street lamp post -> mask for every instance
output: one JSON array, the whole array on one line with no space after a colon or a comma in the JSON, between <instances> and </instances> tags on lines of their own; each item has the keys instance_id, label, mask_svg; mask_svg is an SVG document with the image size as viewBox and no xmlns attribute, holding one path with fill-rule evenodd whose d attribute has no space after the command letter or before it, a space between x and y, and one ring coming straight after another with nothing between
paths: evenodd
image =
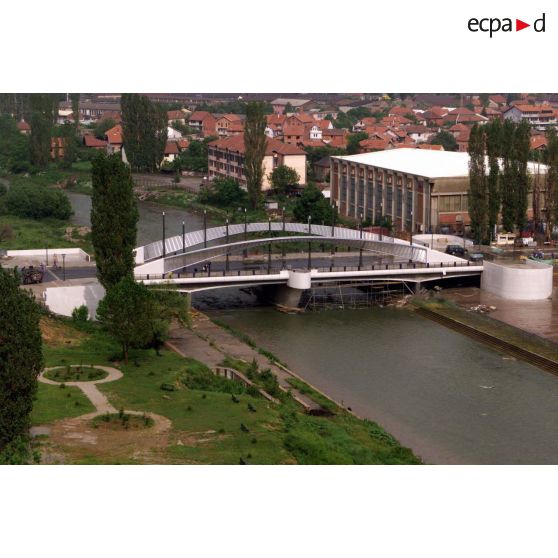
<instances>
[{"instance_id":1,"label":"street lamp post","mask_svg":"<svg viewBox=\"0 0 558 558\"><path fill-rule=\"evenodd\" d=\"M182 250L184 254L185 252L185 223L186 222L182 221Z\"/></svg>"},{"instance_id":2,"label":"street lamp post","mask_svg":"<svg viewBox=\"0 0 558 558\"><path fill-rule=\"evenodd\" d=\"M226 243L228 246L229 240L229 220L230 219L226 218ZM229 270L229 250L227 246L226 252L226 272L230 271Z\"/></svg>"},{"instance_id":3,"label":"street lamp post","mask_svg":"<svg viewBox=\"0 0 558 558\"><path fill-rule=\"evenodd\" d=\"M286 226L286 208L284 205L282 208L282 235L285 236ZM285 244L284 242L281 243L282 255L282 268L285 268L286 251Z\"/></svg>"},{"instance_id":4,"label":"street lamp post","mask_svg":"<svg viewBox=\"0 0 558 558\"><path fill-rule=\"evenodd\" d=\"M311 268L311 255L312 245L311 240L309 240L308 245L308 270L312 269ZM308 229L309 237L311 234L311 217L309 214L308 219Z\"/></svg>"},{"instance_id":5,"label":"street lamp post","mask_svg":"<svg viewBox=\"0 0 558 558\"><path fill-rule=\"evenodd\" d=\"M246 242L247 238L247 234L248 230L247 223L247 209L245 206L244 211L244 239Z\"/></svg>"},{"instance_id":6,"label":"street lamp post","mask_svg":"<svg viewBox=\"0 0 558 558\"><path fill-rule=\"evenodd\" d=\"M204 248L208 247L207 246L207 213L205 209L204 211L203 223L204 229Z\"/></svg>"},{"instance_id":7,"label":"street lamp post","mask_svg":"<svg viewBox=\"0 0 558 558\"><path fill-rule=\"evenodd\" d=\"M268 228L269 232L270 240L268 244L268 274L270 273L271 269L271 248L272 250L271 235L272 231L271 230L271 218L268 218Z\"/></svg>"},{"instance_id":8,"label":"street lamp post","mask_svg":"<svg viewBox=\"0 0 558 558\"><path fill-rule=\"evenodd\" d=\"M362 241L363 235L363 226L362 224L363 216L361 212L359 219L359 223L360 239ZM359 271L362 266L363 253L362 242L361 244L359 252Z\"/></svg>"},{"instance_id":9,"label":"street lamp post","mask_svg":"<svg viewBox=\"0 0 558 558\"><path fill-rule=\"evenodd\" d=\"M162 213L162 246L163 260L166 256L166 218L164 210Z\"/></svg>"}]
</instances>

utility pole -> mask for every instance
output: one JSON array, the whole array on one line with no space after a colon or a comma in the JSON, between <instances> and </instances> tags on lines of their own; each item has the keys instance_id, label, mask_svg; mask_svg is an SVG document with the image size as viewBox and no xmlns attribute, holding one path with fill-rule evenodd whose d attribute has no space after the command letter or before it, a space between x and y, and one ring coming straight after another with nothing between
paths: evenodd
<instances>
[{"instance_id":1,"label":"utility pole","mask_svg":"<svg viewBox=\"0 0 558 558\"><path fill-rule=\"evenodd\" d=\"M204 212L204 216L203 220L204 230L204 248L208 247L207 246L207 213L205 209Z\"/></svg>"},{"instance_id":2,"label":"utility pole","mask_svg":"<svg viewBox=\"0 0 558 558\"><path fill-rule=\"evenodd\" d=\"M163 210L162 215L162 241L163 247L162 251L163 255L163 260L166 256L166 224L165 213Z\"/></svg>"}]
</instances>

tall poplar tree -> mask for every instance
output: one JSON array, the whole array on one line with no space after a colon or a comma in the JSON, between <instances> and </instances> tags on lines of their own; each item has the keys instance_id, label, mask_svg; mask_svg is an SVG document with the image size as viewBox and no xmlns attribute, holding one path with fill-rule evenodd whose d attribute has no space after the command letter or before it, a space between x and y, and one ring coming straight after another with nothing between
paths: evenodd
<instances>
[{"instance_id":1,"label":"tall poplar tree","mask_svg":"<svg viewBox=\"0 0 558 558\"><path fill-rule=\"evenodd\" d=\"M39 309L33 298L26 292L19 288L19 282L14 275L6 271L0 265L0 454L20 438L26 436L30 425L30 415L37 386L37 377L43 366L41 335L39 327Z\"/></svg>"},{"instance_id":2,"label":"tall poplar tree","mask_svg":"<svg viewBox=\"0 0 558 558\"><path fill-rule=\"evenodd\" d=\"M31 161L37 168L45 168L48 164L50 160L51 137L53 128L54 114L54 103L53 96L46 94L29 94L29 115L27 119L31 127L30 144Z\"/></svg>"},{"instance_id":3,"label":"tall poplar tree","mask_svg":"<svg viewBox=\"0 0 558 558\"><path fill-rule=\"evenodd\" d=\"M528 164L530 152L530 126L527 121L523 120L517 125L514 137L514 146L513 150L514 154L514 164L516 176L515 205L515 223L520 231L526 228L527 222L528 196L530 183L530 179L528 171Z\"/></svg>"},{"instance_id":4,"label":"tall poplar tree","mask_svg":"<svg viewBox=\"0 0 558 558\"><path fill-rule=\"evenodd\" d=\"M133 184L130 168L122 162L117 154L110 156L101 153L93 160L92 175L92 184L93 188L91 216L92 234L92 242L94 247L98 279L107 290L123 278L132 275L134 266L134 258L133 251L136 245L138 214L137 205L133 190Z\"/></svg>"},{"instance_id":5,"label":"tall poplar tree","mask_svg":"<svg viewBox=\"0 0 558 558\"><path fill-rule=\"evenodd\" d=\"M250 102L247 106L247 111L244 135L245 157L245 163L244 163L248 194L251 207L255 209L261 204L262 198L262 183L264 175L263 164L267 142L265 131L266 125L265 104L261 102Z\"/></svg>"},{"instance_id":6,"label":"tall poplar tree","mask_svg":"<svg viewBox=\"0 0 558 558\"><path fill-rule=\"evenodd\" d=\"M511 120L507 119L502 126L501 146L502 160L502 172L500 182L500 193L502 204L502 221L503 227L506 232L512 232L514 229L516 214L516 189L517 175L514 160L514 138L516 126Z\"/></svg>"},{"instance_id":7,"label":"tall poplar tree","mask_svg":"<svg viewBox=\"0 0 558 558\"><path fill-rule=\"evenodd\" d=\"M501 145L502 127L500 119L494 119L491 123L487 124L485 129L486 137L486 150L488 158L488 173L487 182L488 204L488 225L490 234L492 234L498 221L498 217L500 210L501 201L499 188L500 170L499 158L501 154Z\"/></svg>"},{"instance_id":8,"label":"tall poplar tree","mask_svg":"<svg viewBox=\"0 0 558 558\"><path fill-rule=\"evenodd\" d=\"M545 226L547 239L551 240L554 224L558 219L558 135L555 128L553 127L548 130L548 143L546 157L546 164L548 165L547 178L545 192L545 204L546 210L545 219L546 221Z\"/></svg>"},{"instance_id":9,"label":"tall poplar tree","mask_svg":"<svg viewBox=\"0 0 558 558\"><path fill-rule=\"evenodd\" d=\"M488 238L488 197L485 158L485 133L483 128L476 124L471 129L468 152L470 157L469 166L469 212L473 234L479 245Z\"/></svg>"},{"instance_id":10,"label":"tall poplar tree","mask_svg":"<svg viewBox=\"0 0 558 558\"><path fill-rule=\"evenodd\" d=\"M126 156L133 170L149 172L154 172L159 168L164 156L164 152L167 140L167 114L164 106L151 102L149 98L136 94L123 94L121 99L122 115L123 139Z\"/></svg>"}]
</instances>

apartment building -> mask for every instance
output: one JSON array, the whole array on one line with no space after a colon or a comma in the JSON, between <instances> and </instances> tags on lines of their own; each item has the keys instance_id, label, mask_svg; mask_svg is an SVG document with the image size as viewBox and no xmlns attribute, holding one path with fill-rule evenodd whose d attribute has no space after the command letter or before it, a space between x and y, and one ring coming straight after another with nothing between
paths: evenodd
<instances>
[{"instance_id":1,"label":"apartment building","mask_svg":"<svg viewBox=\"0 0 558 558\"><path fill-rule=\"evenodd\" d=\"M244 168L245 155L244 133L208 143L208 171L210 178L219 178L228 177L236 179L242 186L246 187L246 178ZM285 165L295 169L299 175L301 185L306 184L306 153L302 150L295 146L286 144L273 138L267 138L266 152L263 163L264 173L262 188L266 191L272 187L267 176L280 165Z\"/></svg>"},{"instance_id":2,"label":"apartment building","mask_svg":"<svg viewBox=\"0 0 558 558\"><path fill-rule=\"evenodd\" d=\"M543 130L550 126L555 126L557 122L556 111L551 105L544 104L540 105L520 104L516 104L503 112L503 118L512 120L515 122L519 122L525 120L533 127L536 129Z\"/></svg>"},{"instance_id":3,"label":"apartment building","mask_svg":"<svg viewBox=\"0 0 558 558\"><path fill-rule=\"evenodd\" d=\"M469 153L421 149L400 148L348 156L331 156L330 180L332 201L339 209L341 215L356 219L361 216L375 221L382 217L389 217L397 231L427 232L444 228L454 232L460 232L471 223L468 212L469 194ZM528 168L530 173L545 177L547 167L530 162ZM532 207L531 196L528 207Z\"/></svg>"}]
</instances>

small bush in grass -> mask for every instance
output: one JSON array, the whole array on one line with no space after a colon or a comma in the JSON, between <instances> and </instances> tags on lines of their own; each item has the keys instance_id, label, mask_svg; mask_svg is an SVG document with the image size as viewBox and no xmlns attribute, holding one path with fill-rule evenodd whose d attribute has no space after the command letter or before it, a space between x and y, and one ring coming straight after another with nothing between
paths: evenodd
<instances>
[{"instance_id":1,"label":"small bush in grass","mask_svg":"<svg viewBox=\"0 0 558 558\"><path fill-rule=\"evenodd\" d=\"M75 323L82 324L88 321L89 313L88 309L86 305L82 305L75 308L72 312L72 319Z\"/></svg>"},{"instance_id":2,"label":"small bush in grass","mask_svg":"<svg viewBox=\"0 0 558 558\"><path fill-rule=\"evenodd\" d=\"M251 442L252 444L256 444L257 443L257 439L255 437L253 438L252 438Z\"/></svg>"},{"instance_id":3,"label":"small bush in grass","mask_svg":"<svg viewBox=\"0 0 558 558\"><path fill-rule=\"evenodd\" d=\"M59 387L61 388L59 389L64 389L66 388L66 384L65 383L61 383Z\"/></svg>"},{"instance_id":4,"label":"small bush in grass","mask_svg":"<svg viewBox=\"0 0 558 558\"><path fill-rule=\"evenodd\" d=\"M161 390L166 391L172 392L176 390L176 388L174 385L166 383L162 383L160 387Z\"/></svg>"}]
</instances>

